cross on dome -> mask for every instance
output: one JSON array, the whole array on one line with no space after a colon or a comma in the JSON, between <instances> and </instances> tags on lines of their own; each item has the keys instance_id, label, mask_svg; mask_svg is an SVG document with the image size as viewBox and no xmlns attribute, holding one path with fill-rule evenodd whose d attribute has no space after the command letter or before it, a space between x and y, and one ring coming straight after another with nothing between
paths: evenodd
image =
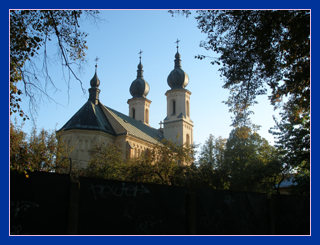
<instances>
[{"instance_id":1,"label":"cross on dome","mask_svg":"<svg viewBox=\"0 0 320 245\"><path fill-rule=\"evenodd\" d=\"M94 61L96 62L95 69L96 67L96 72L97 70L97 63L100 58L96 57Z\"/></svg>"},{"instance_id":2,"label":"cross on dome","mask_svg":"<svg viewBox=\"0 0 320 245\"><path fill-rule=\"evenodd\" d=\"M140 63L141 61L141 54L144 52L140 50L141 51L137 54L140 54L139 59L140 57Z\"/></svg>"},{"instance_id":3,"label":"cross on dome","mask_svg":"<svg viewBox=\"0 0 320 245\"><path fill-rule=\"evenodd\" d=\"M177 41L174 43L177 43L177 53L178 51L179 46L178 45L180 41L178 38Z\"/></svg>"}]
</instances>

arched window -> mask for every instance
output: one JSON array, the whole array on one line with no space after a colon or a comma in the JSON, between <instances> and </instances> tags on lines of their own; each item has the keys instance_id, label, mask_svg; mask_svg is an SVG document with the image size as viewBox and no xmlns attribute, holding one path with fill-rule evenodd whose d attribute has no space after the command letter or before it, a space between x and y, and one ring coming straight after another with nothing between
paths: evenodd
<instances>
[{"instance_id":1,"label":"arched window","mask_svg":"<svg viewBox=\"0 0 320 245\"><path fill-rule=\"evenodd\" d=\"M172 107L173 111L172 109L173 113L172 112L173 115L176 114L176 102L174 99L172 102Z\"/></svg>"},{"instance_id":2,"label":"arched window","mask_svg":"<svg viewBox=\"0 0 320 245\"><path fill-rule=\"evenodd\" d=\"M190 117L190 110L189 101L186 101L186 111L187 117Z\"/></svg>"},{"instance_id":3,"label":"arched window","mask_svg":"<svg viewBox=\"0 0 320 245\"><path fill-rule=\"evenodd\" d=\"M189 148L190 144L190 137L188 133L186 136L186 144Z\"/></svg>"},{"instance_id":4,"label":"arched window","mask_svg":"<svg viewBox=\"0 0 320 245\"><path fill-rule=\"evenodd\" d=\"M135 119L135 108L132 108L132 118Z\"/></svg>"},{"instance_id":5,"label":"arched window","mask_svg":"<svg viewBox=\"0 0 320 245\"><path fill-rule=\"evenodd\" d=\"M145 111L145 123L148 124L149 124L149 112L147 108Z\"/></svg>"}]
</instances>

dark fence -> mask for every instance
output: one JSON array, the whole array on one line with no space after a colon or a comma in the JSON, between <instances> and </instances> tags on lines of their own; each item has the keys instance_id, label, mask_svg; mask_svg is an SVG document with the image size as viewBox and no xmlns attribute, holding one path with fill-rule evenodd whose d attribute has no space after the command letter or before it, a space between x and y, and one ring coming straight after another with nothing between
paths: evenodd
<instances>
[{"instance_id":1,"label":"dark fence","mask_svg":"<svg viewBox=\"0 0 320 245\"><path fill-rule=\"evenodd\" d=\"M29 174L29 178L26 178L24 174L10 173L10 234L15 235L45 235L66 234L68 222L67 221L69 201L70 180L69 175L56 174L41 172L33 172Z\"/></svg>"},{"instance_id":2,"label":"dark fence","mask_svg":"<svg viewBox=\"0 0 320 245\"><path fill-rule=\"evenodd\" d=\"M101 179L87 178L80 178L80 184L79 221L78 234L89 234L140 235L164 235L187 234L186 227L186 197L187 191L185 188L166 186L136 183L113 181Z\"/></svg>"},{"instance_id":3,"label":"dark fence","mask_svg":"<svg viewBox=\"0 0 320 245\"><path fill-rule=\"evenodd\" d=\"M270 233L268 223L268 202L266 194L254 193L246 193L236 192L220 191L208 189L196 189L197 199L196 207L197 217L197 234L206 235L206 234L217 235L266 235Z\"/></svg>"},{"instance_id":4,"label":"dark fence","mask_svg":"<svg viewBox=\"0 0 320 245\"><path fill-rule=\"evenodd\" d=\"M269 199L266 194L223 191L208 189L187 190L186 188L160 185L115 181L91 178L80 178L79 183L70 183L69 175L39 172L34 172L27 178L23 175L11 173L10 178L10 234L15 235L64 235L68 234L91 235L270 235L310 235L310 203L309 199L290 196L273 196Z\"/></svg>"},{"instance_id":5,"label":"dark fence","mask_svg":"<svg viewBox=\"0 0 320 245\"><path fill-rule=\"evenodd\" d=\"M297 234L306 235L310 234L310 201L309 199L294 197L296 196L288 196L276 195L272 197L273 206L275 210L274 216L276 217L274 221L275 225L275 234L278 235L286 234L287 235L295 235Z\"/></svg>"}]
</instances>

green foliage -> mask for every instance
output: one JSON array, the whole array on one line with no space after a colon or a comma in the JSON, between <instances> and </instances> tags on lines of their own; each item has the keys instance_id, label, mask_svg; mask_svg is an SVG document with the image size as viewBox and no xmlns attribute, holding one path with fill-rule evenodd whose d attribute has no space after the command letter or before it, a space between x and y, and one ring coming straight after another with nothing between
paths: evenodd
<instances>
[{"instance_id":1,"label":"green foliage","mask_svg":"<svg viewBox=\"0 0 320 245\"><path fill-rule=\"evenodd\" d=\"M224 177L221 172L214 172L205 166L198 168L192 162L194 149L186 146L176 145L171 141L163 140L162 143L155 146L147 151L139 157L127 159L125 160L121 159L121 151L119 146L110 143L106 144L97 144L92 151L92 156L87 169L81 172L82 176L98 177L117 180L161 184L195 188L196 187L209 187L217 189L226 189L227 187L221 179Z\"/></svg>"},{"instance_id":2,"label":"green foliage","mask_svg":"<svg viewBox=\"0 0 320 245\"><path fill-rule=\"evenodd\" d=\"M73 150L68 147L64 141L60 140L59 135L54 132L50 132L43 129L39 132L38 132L36 127L33 128L29 138L26 133L22 131L22 124L20 127L16 124L10 123L10 169L19 171L20 172L25 172L28 170L32 171L36 170L41 171L53 171L59 173L65 172L68 170L69 166L68 154Z\"/></svg>"},{"instance_id":3,"label":"green foliage","mask_svg":"<svg viewBox=\"0 0 320 245\"><path fill-rule=\"evenodd\" d=\"M26 140L26 133L22 131L22 127L17 125L12 125L14 124L10 123L10 165L11 169L14 169L19 171L23 171L24 169L28 168L28 144Z\"/></svg>"},{"instance_id":4,"label":"green foliage","mask_svg":"<svg viewBox=\"0 0 320 245\"><path fill-rule=\"evenodd\" d=\"M225 80L224 88L230 89L230 97L226 102L234 115L233 126L250 126L249 116L252 112L248 108L256 103L256 95L265 94L267 85L271 90L270 102L277 108L282 106L281 119L270 132L277 136L276 146L283 156L282 161L287 171L295 170L301 173L310 172L310 10L293 10L291 11L198 11L197 22L201 31L208 34L208 41L201 44L205 49L217 52L222 55L212 64L222 64L220 71ZM284 96L288 98L287 102L283 102ZM308 180L300 183L309 183Z\"/></svg>"},{"instance_id":5,"label":"green foliage","mask_svg":"<svg viewBox=\"0 0 320 245\"><path fill-rule=\"evenodd\" d=\"M197 179L193 181L194 186L198 187L211 188L219 190L226 190L230 188L230 183L229 179L228 172L219 168L214 169L209 165L203 164L193 171L195 171L195 176Z\"/></svg>"},{"instance_id":6,"label":"green foliage","mask_svg":"<svg viewBox=\"0 0 320 245\"><path fill-rule=\"evenodd\" d=\"M200 47L219 53L219 57L212 61L212 65L219 65L219 69L224 80L224 87L230 91L230 95L225 104L229 105L229 110L233 115L233 121L232 125L236 128L252 127L254 125L250 120L250 116L254 112L250 109L257 101L257 96L267 94L267 89L271 90L270 101L275 109L282 108L280 122L276 121L276 126L269 131L277 137L276 146L282 156L281 160L286 172L295 171L304 176L304 180L310 175L310 10L214 10L199 10L195 18L198 23L198 28L207 35L206 41L202 41ZM169 11L170 14L183 14L188 17L192 12L183 10L181 11ZM306 183L305 187L301 186L304 190L308 188L311 179L305 181L299 181L300 184ZM208 57L199 54L196 58L203 59Z\"/></svg>"},{"instance_id":7,"label":"green foliage","mask_svg":"<svg viewBox=\"0 0 320 245\"><path fill-rule=\"evenodd\" d=\"M226 102L230 107L230 111L234 113L234 126L249 126L248 116L253 113L248 108L256 103L256 95L266 94L266 84L272 90L271 101L272 105L278 105L284 96L291 96L290 100L300 107L301 113L308 112L310 105L310 11L303 10L283 11L246 11L233 10L229 11L197 11L198 28L208 35L208 41L200 43L203 48L219 53L220 57L211 63L222 65L220 71L225 80L224 88L230 89L230 97ZM288 110L293 109L288 102Z\"/></svg>"},{"instance_id":8,"label":"green foliage","mask_svg":"<svg viewBox=\"0 0 320 245\"><path fill-rule=\"evenodd\" d=\"M91 159L88 165L86 170L84 170L84 175L91 177L103 178L108 179L117 179L121 176L120 169L124 165L124 161L122 157L122 153L120 149L117 145L109 143L100 142L94 146L91 150ZM123 180L121 177L119 180Z\"/></svg>"},{"instance_id":9,"label":"green foliage","mask_svg":"<svg viewBox=\"0 0 320 245\"><path fill-rule=\"evenodd\" d=\"M283 156L282 159L283 164L285 167L287 172L297 173L296 178L296 182L298 185L294 187L294 194L309 196L310 194L310 124L310 113L304 113L300 115L295 115L295 111L290 111L286 110L288 111L283 112L281 121L279 123L275 118L276 126L269 131L277 137L276 146L279 150Z\"/></svg>"},{"instance_id":10,"label":"green foliage","mask_svg":"<svg viewBox=\"0 0 320 245\"><path fill-rule=\"evenodd\" d=\"M230 189L240 191L270 192L280 180L282 171L282 166L278 152L274 147L268 144L268 142L257 133L251 131L250 127L243 127L232 130L226 144L225 159L224 165L222 166L222 170L226 171L230 177Z\"/></svg>"},{"instance_id":11,"label":"green foliage","mask_svg":"<svg viewBox=\"0 0 320 245\"><path fill-rule=\"evenodd\" d=\"M297 174L295 176L293 180L293 184L296 184L292 186L292 188L290 194L294 195L310 197L310 171L308 170L303 171L304 168L301 168Z\"/></svg>"},{"instance_id":12,"label":"green foliage","mask_svg":"<svg viewBox=\"0 0 320 245\"><path fill-rule=\"evenodd\" d=\"M88 168L82 171L81 175L86 176L118 180L127 181L182 186L190 188L202 187L223 190L229 189L238 191L273 192L275 185L279 183L282 169L277 152L267 141L248 128L241 128L232 131L228 140L210 135L202 149L198 166L191 162L194 160L192 154L194 150L185 146L179 146L166 140L150 149L146 151L139 157L124 160L119 146L109 143L98 143L91 151L91 159L88 165ZM208 148L211 152L211 163L207 153Z\"/></svg>"},{"instance_id":13,"label":"green foliage","mask_svg":"<svg viewBox=\"0 0 320 245\"><path fill-rule=\"evenodd\" d=\"M70 65L75 64L80 65L84 60L86 47L86 33L80 31L79 18L85 13L95 18L99 11L87 11L75 10L71 11L55 10L11 10L10 13L10 114L17 113L24 119L29 119L20 107L22 90L17 87L23 85L24 94L29 98L31 103L36 106L37 92L51 100L53 99L46 93L46 89L49 83L56 90L54 83L51 79L48 72L48 63L47 48L48 42L53 41L57 43L59 57L61 61L61 65L67 68L70 73L81 83ZM43 68L39 69L32 60L42 59Z\"/></svg>"},{"instance_id":14,"label":"green foliage","mask_svg":"<svg viewBox=\"0 0 320 245\"><path fill-rule=\"evenodd\" d=\"M228 189L238 191L246 191L272 193L276 190L277 186L284 177L282 173L284 170L281 164L280 156L276 149L268 144L266 140L260 137L260 135L248 127L243 127L232 130L228 139L224 139L221 137L216 138L212 135L207 139L200 152L198 163L200 166L197 171L198 176L201 176L201 184L208 187L219 189Z\"/></svg>"},{"instance_id":15,"label":"green foliage","mask_svg":"<svg viewBox=\"0 0 320 245\"><path fill-rule=\"evenodd\" d=\"M207 165L211 167L211 169L220 169L224 161L224 157L225 147L227 139L223 139L220 135L217 139L211 134L210 133L209 137L202 146L200 152L200 154L198 162L200 165Z\"/></svg>"},{"instance_id":16,"label":"green foliage","mask_svg":"<svg viewBox=\"0 0 320 245\"><path fill-rule=\"evenodd\" d=\"M159 144L148 150L139 157L124 160L119 146L109 143L100 143L94 146L91 152L91 159L86 170L84 170L82 174L86 176L129 181L173 185L181 185L186 165L191 163L192 159L192 149L190 148L176 145L170 141L164 140Z\"/></svg>"}]
</instances>

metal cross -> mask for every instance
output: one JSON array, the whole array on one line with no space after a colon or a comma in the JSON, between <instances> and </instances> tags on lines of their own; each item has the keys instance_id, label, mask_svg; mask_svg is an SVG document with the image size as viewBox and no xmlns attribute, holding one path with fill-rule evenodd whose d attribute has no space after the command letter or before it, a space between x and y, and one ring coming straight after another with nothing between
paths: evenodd
<instances>
[{"instance_id":1,"label":"metal cross","mask_svg":"<svg viewBox=\"0 0 320 245\"><path fill-rule=\"evenodd\" d=\"M139 50L141 51L137 54L140 54L140 58L139 56L141 62L141 55L143 51Z\"/></svg>"},{"instance_id":2,"label":"metal cross","mask_svg":"<svg viewBox=\"0 0 320 245\"><path fill-rule=\"evenodd\" d=\"M177 41L174 43L177 43L177 51L179 46L178 45L180 41L178 38Z\"/></svg>"},{"instance_id":3,"label":"metal cross","mask_svg":"<svg viewBox=\"0 0 320 245\"><path fill-rule=\"evenodd\" d=\"M97 65L97 63L99 59L97 56L94 61L96 62L96 67Z\"/></svg>"}]
</instances>

